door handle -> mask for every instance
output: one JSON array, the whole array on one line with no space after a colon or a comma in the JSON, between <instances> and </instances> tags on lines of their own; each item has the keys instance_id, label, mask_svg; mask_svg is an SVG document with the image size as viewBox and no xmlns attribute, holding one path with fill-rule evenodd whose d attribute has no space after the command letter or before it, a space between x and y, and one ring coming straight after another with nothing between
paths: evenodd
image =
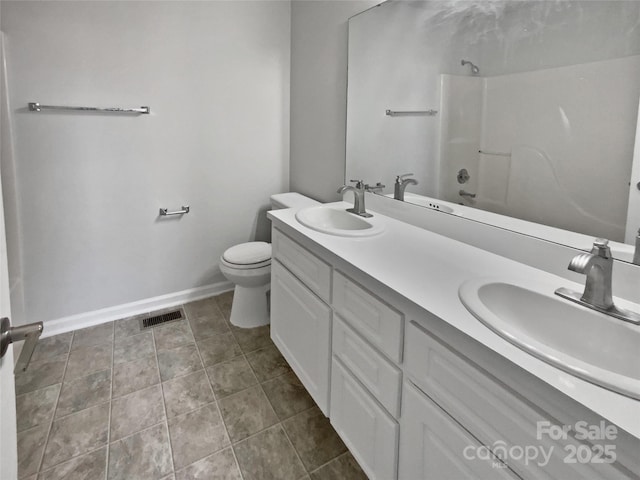
<instances>
[{"instance_id":1,"label":"door handle","mask_svg":"<svg viewBox=\"0 0 640 480\"><path fill-rule=\"evenodd\" d=\"M39 338L43 330L43 322L37 322L15 327L11 327L9 318L3 317L0 321L0 358L4 356L10 344L18 341L25 340L25 343L15 367L14 373L25 372L30 361Z\"/></svg>"}]
</instances>

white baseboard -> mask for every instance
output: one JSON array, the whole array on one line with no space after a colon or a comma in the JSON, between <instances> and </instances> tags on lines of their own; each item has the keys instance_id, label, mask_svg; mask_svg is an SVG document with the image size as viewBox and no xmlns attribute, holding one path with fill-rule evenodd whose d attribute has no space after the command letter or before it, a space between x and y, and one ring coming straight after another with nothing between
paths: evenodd
<instances>
[{"instance_id":1,"label":"white baseboard","mask_svg":"<svg viewBox=\"0 0 640 480\"><path fill-rule=\"evenodd\" d=\"M112 321L179 305L189 302L218 295L225 292L233 290L234 284L228 281L218 283L196 288L181 291L124 304L47 321L44 321L43 338Z\"/></svg>"}]
</instances>

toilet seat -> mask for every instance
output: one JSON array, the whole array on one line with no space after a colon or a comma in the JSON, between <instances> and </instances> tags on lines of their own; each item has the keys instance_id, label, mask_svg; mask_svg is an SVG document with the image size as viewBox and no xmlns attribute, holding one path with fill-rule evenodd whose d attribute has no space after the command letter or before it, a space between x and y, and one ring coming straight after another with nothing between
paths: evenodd
<instances>
[{"instance_id":1,"label":"toilet seat","mask_svg":"<svg viewBox=\"0 0 640 480\"><path fill-rule=\"evenodd\" d=\"M271 265L271 259L265 261L252 264L237 264L226 261L222 256L220 259L220 263L225 266L231 269L238 270L249 270L261 268L266 267Z\"/></svg>"},{"instance_id":2,"label":"toilet seat","mask_svg":"<svg viewBox=\"0 0 640 480\"><path fill-rule=\"evenodd\" d=\"M244 270L261 268L271 264L271 257L272 251L271 244L264 242L246 242L229 248L223 254L220 260L226 266L233 269Z\"/></svg>"}]
</instances>

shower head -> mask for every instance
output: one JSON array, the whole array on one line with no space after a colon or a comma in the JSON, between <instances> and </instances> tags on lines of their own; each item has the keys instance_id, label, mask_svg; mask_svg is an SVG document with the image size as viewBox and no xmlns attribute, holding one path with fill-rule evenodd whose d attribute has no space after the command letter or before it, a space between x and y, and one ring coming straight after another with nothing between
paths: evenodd
<instances>
[{"instance_id":1,"label":"shower head","mask_svg":"<svg viewBox=\"0 0 640 480\"><path fill-rule=\"evenodd\" d=\"M461 65L463 66L468 64L471 68L471 73L474 75L478 75L479 73L480 72L478 67L470 61L465 60L461 60Z\"/></svg>"}]
</instances>

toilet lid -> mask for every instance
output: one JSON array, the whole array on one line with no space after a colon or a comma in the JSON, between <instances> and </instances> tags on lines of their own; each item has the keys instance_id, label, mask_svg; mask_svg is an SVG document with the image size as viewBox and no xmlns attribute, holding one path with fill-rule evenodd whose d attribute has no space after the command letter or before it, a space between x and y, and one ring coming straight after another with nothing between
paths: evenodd
<instances>
[{"instance_id":1,"label":"toilet lid","mask_svg":"<svg viewBox=\"0 0 640 480\"><path fill-rule=\"evenodd\" d=\"M223 259L231 264L246 265L259 263L270 259L272 252L271 244L264 242L249 242L233 246L225 251L223 255Z\"/></svg>"}]
</instances>

